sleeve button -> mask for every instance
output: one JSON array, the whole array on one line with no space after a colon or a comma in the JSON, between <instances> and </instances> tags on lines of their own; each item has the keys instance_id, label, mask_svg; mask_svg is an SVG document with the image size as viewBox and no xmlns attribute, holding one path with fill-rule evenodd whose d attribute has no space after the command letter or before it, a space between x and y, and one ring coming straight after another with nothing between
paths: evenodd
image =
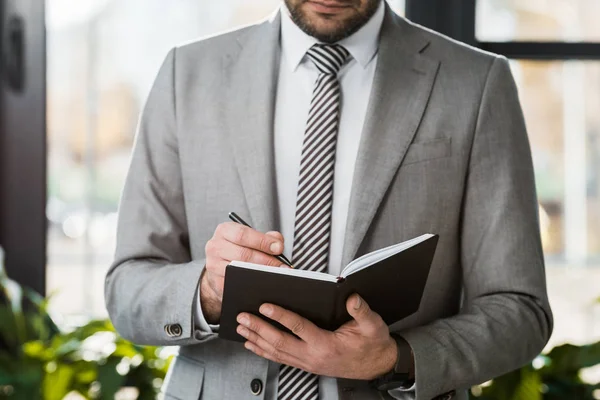
<instances>
[{"instance_id":1,"label":"sleeve button","mask_svg":"<svg viewBox=\"0 0 600 400\"><path fill-rule=\"evenodd\" d=\"M251 388L251 393L256 396L260 395L262 391L263 387L263 384L261 380L259 379L253 379L251 382L250 386Z\"/></svg>"},{"instance_id":2,"label":"sleeve button","mask_svg":"<svg viewBox=\"0 0 600 400\"><path fill-rule=\"evenodd\" d=\"M181 325L177 324L169 324L164 326L164 329L166 333L169 337L178 337L182 335L182 329Z\"/></svg>"}]
</instances>

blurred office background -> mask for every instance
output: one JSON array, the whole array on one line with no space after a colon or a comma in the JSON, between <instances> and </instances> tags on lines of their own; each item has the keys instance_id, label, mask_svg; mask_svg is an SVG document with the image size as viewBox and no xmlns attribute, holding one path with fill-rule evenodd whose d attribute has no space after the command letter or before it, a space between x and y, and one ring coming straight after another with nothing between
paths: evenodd
<instances>
[{"instance_id":1,"label":"blurred office background","mask_svg":"<svg viewBox=\"0 0 600 400\"><path fill-rule=\"evenodd\" d=\"M118 202L128 165L138 115L162 60L172 46L256 21L270 14L279 4L279 0L175 0L46 0L47 70L47 202L45 210L47 221L46 293L52 294L51 307L69 319L106 317L103 296L104 276L113 255ZM546 257L548 286L556 323L549 348L567 342L584 345L600 339L600 304L594 301L600 297L600 49L600 2L596 0L476 0L473 12L467 9L472 1L446 1L441 9L424 9L409 0L389 0L390 6L400 14L410 16L467 42L508 56L519 88L534 158L543 244Z\"/></svg>"}]
</instances>

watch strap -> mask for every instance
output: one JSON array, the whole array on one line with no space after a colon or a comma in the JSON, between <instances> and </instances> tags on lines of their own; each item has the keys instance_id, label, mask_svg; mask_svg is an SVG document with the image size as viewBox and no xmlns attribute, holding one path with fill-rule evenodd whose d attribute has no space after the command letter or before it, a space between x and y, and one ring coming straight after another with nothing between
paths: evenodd
<instances>
[{"instance_id":1,"label":"watch strap","mask_svg":"<svg viewBox=\"0 0 600 400\"><path fill-rule=\"evenodd\" d=\"M414 382L414 364L412 350L407 341L399 335L391 333L391 337L397 342L397 361L393 370L371 381L371 385L379 391L386 391L396 389L407 389L413 386Z\"/></svg>"},{"instance_id":2,"label":"watch strap","mask_svg":"<svg viewBox=\"0 0 600 400\"><path fill-rule=\"evenodd\" d=\"M414 358L413 354L412 349L407 341L401 336L395 333L391 333L391 337L396 341L398 354L397 355L397 360L394 369L395 373L406 374L409 379L414 379Z\"/></svg>"}]
</instances>

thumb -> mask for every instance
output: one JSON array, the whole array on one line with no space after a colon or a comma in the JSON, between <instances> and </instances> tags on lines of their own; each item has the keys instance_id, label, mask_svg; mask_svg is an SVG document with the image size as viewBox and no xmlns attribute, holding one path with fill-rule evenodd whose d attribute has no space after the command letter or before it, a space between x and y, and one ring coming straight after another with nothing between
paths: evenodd
<instances>
[{"instance_id":1,"label":"thumb","mask_svg":"<svg viewBox=\"0 0 600 400\"><path fill-rule=\"evenodd\" d=\"M347 310L351 317L361 326L367 328L372 328L376 327L377 319L378 316L372 311L366 301L357 294L352 294L348 299L346 303Z\"/></svg>"}]
</instances>

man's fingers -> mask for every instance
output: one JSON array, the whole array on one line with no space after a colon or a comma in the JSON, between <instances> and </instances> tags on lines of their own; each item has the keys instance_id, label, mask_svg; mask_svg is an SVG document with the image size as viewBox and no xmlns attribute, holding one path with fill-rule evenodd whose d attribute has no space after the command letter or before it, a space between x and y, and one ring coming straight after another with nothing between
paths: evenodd
<instances>
[{"instance_id":1,"label":"man's fingers","mask_svg":"<svg viewBox=\"0 0 600 400\"><path fill-rule=\"evenodd\" d=\"M285 353L279 353L275 355L266 350L257 344L250 341L246 341L244 345L245 348L251 351L255 354L266 359L287 366L284 368L293 368L291 367L299 368L303 370L307 370L308 369L301 360L289 354Z\"/></svg>"},{"instance_id":2,"label":"man's fingers","mask_svg":"<svg viewBox=\"0 0 600 400\"><path fill-rule=\"evenodd\" d=\"M238 325L236 332L247 340L245 347L258 355L278 363L300 367L303 365L302 361L296 357L286 352L280 350L256 333L241 325Z\"/></svg>"},{"instance_id":3,"label":"man's fingers","mask_svg":"<svg viewBox=\"0 0 600 400\"><path fill-rule=\"evenodd\" d=\"M360 327L369 331L376 331L380 328L382 321L380 316L376 313L372 311L366 301L357 294L353 294L348 299L346 303L348 313L351 315L354 320L358 323Z\"/></svg>"},{"instance_id":4,"label":"man's fingers","mask_svg":"<svg viewBox=\"0 0 600 400\"><path fill-rule=\"evenodd\" d=\"M267 342L278 352L293 354L301 352L304 344L301 341L289 334L281 331L259 317L246 313L240 313L237 318L237 322L244 327Z\"/></svg>"},{"instance_id":5,"label":"man's fingers","mask_svg":"<svg viewBox=\"0 0 600 400\"><path fill-rule=\"evenodd\" d=\"M311 322L295 313L278 306L271 304L264 304L259 309L260 313L288 328L292 332L306 342L313 342L318 340L321 338L323 331Z\"/></svg>"},{"instance_id":6,"label":"man's fingers","mask_svg":"<svg viewBox=\"0 0 600 400\"><path fill-rule=\"evenodd\" d=\"M252 249L247 247L243 247L223 240L223 245L217 250L217 254L224 260L235 260L271 266L280 266L281 262L274 257L261 251Z\"/></svg>"},{"instance_id":7,"label":"man's fingers","mask_svg":"<svg viewBox=\"0 0 600 400\"><path fill-rule=\"evenodd\" d=\"M283 241L270 235L265 234L243 225L231 222L227 222L219 225L216 232L218 236L222 237L228 241L237 245L254 249L270 254L277 255L281 254L283 250Z\"/></svg>"}]
</instances>

